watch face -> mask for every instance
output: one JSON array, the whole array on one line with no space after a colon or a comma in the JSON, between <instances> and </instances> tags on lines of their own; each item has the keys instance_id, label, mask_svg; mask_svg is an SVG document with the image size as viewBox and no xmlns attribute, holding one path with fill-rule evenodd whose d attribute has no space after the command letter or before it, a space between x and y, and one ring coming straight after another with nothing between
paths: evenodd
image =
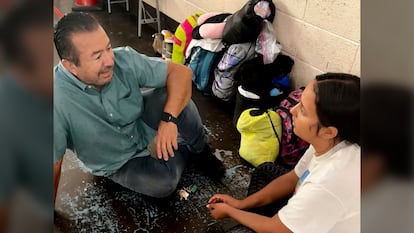
<instances>
[{"instance_id":1,"label":"watch face","mask_svg":"<svg viewBox=\"0 0 414 233\"><path fill-rule=\"evenodd\" d=\"M167 122L171 122L176 123L176 118L174 118L171 114L164 112L163 112L161 120Z\"/></svg>"}]
</instances>

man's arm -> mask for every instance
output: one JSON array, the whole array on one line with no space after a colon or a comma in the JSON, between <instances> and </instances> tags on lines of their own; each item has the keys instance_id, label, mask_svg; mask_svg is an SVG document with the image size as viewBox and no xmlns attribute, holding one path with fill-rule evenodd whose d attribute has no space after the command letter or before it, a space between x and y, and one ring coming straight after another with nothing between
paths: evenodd
<instances>
[{"instance_id":1,"label":"man's arm","mask_svg":"<svg viewBox=\"0 0 414 233\"><path fill-rule=\"evenodd\" d=\"M191 81L192 73L190 69L186 66L170 62L168 62L167 73L166 85L167 93L167 98L166 103L164 107L164 111L170 114L174 117L178 117L178 116L190 100L192 93ZM174 152L173 149L178 149L177 138L178 134L177 127L174 123L170 122L165 122L161 121L158 128L157 137L157 156L161 159L168 160L168 156L174 156Z\"/></svg>"},{"instance_id":2,"label":"man's arm","mask_svg":"<svg viewBox=\"0 0 414 233\"><path fill-rule=\"evenodd\" d=\"M56 200L56 196L59 183L60 179L61 172L61 168L63 160L63 155L62 158L56 162L54 164L54 169L53 173L54 177L54 204Z\"/></svg>"},{"instance_id":3,"label":"man's arm","mask_svg":"<svg viewBox=\"0 0 414 233\"><path fill-rule=\"evenodd\" d=\"M166 85L167 89L167 93L168 97L164 109L164 111L169 113L176 117L179 115L190 99L192 94L192 90L191 81L192 74L191 70L187 67L183 65L177 64L172 62L168 62L167 75Z\"/></svg>"}]
</instances>

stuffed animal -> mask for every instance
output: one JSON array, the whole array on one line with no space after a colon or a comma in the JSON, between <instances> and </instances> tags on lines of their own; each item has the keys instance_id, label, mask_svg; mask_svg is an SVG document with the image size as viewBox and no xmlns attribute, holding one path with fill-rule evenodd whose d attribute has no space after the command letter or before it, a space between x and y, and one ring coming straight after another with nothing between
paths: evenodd
<instances>
[{"instance_id":1,"label":"stuffed animal","mask_svg":"<svg viewBox=\"0 0 414 233\"><path fill-rule=\"evenodd\" d=\"M173 40L173 44L172 61L180 64L184 64L185 60L185 58L186 50L189 44L192 39L192 32L194 28L198 25L197 20L202 14L201 12L196 12L195 14L188 17L178 26L174 34Z\"/></svg>"},{"instance_id":2,"label":"stuffed animal","mask_svg":"<svg viewBox=\"0 0 414 233\"><path fill-rule=\"evenodd\" d=\"M195 39L221 39L222 37L223 32L226 18L230 16L232 14L228 13L224 13L210 12L204 14L198 18L197 23L198 21L198 26L194 28L192 36Z\"/></svg>"}]
</instances>

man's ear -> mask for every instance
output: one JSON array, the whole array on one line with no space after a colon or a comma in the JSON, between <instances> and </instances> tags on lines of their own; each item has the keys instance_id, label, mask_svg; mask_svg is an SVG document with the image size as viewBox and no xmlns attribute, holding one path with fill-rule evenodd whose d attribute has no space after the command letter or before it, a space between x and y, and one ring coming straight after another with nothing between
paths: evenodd
<instances>
[{"instance_id":1,"label":"man's ear","mask_svg":"<svg viewBox=\"0 0 414 233\"><path fill-rule=\"evenodd\" d=\"M76 76L78 75L77 69L78 70L76 65L72 62L68 60L64 59L62 59L61 62L64 67L71 73Z\"/></svg>"},{"instance_id":2,"label":"man's ear","mask_svg":"<svg viewBox=\"0 0 414 233\"><path fill-rule=\"evenodd\" d=\"M319 135L324 138L327 139L331 139L335 138L338 134L338 129L336 127L330 126L328 127L322 127L320 130Z\"/></svg>"}]
</instances>

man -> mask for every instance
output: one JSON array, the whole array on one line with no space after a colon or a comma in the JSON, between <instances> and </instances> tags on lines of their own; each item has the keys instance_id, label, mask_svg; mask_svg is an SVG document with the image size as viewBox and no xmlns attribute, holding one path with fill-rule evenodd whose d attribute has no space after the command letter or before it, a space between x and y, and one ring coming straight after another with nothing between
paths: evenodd
<instances>
[{"instance_id":1,"label":"man","mask_svg":"<svg viewBox=\"0 0 414 233\"><path fill-rule=\"evenodd\" d=\"M216 180L224 174L224 166L215 158L207 144L207 138L197 108L191 100L191 71L185 66L163 61L157 58L149 58L128 47L112 49L110 41L105 31L93 17L85 13L74 12L68 14L57 23L54 34L54 42L61 61L55 68L54 97L54 185L55 199L59 180L63 156L67 148L74 150L78 157L91 171L94 175L107 177L123 186L140 193L157 198L165 197L174 192L182 172L189 157L194 157L194 161L206 168L205 173ZM141 87L151 87L157 89L142 96ZM155 152L151 156L147 146L155 141Z\"/></svg>"}]
</instances>

